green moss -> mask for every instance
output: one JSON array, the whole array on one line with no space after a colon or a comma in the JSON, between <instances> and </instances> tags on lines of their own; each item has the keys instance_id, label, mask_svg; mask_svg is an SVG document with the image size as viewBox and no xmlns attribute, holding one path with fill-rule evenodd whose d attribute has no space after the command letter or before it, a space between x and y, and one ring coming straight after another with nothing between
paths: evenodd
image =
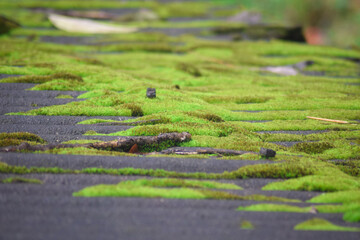
<instances>
[{"instance_id":1,"label":"green moss","mask_svg":"<svg viewBox=\"0 0 360 240\"><path fill-rule=\"evenodd\" d=\"M180 63L177 65L177 69L181 71L185 72L195 77L201 77L202 75L201 71L196 67L192 64L184 63Z\"/></svg>"},{"instance_id":2,"label":"green moss","mask_svg":"<svg viewBox=\"0 0 360 240\"><path fill-rule=\"evenodd\" d=\"M360 205L358 201L354 203L349 203L342 205L319 205L307 207L299 207L290 205L280 204L258 204L238 207L237 210L242 211L250 211L271 212L288 212L305 213L309 213L314 209L321 213L344 213L343 220L350 222L359 222L360 220L359 216L360 210Z\"/></svg>"},{"instance_id":3,"label":"green moss","mask_svg":"<svg viewBox=\"0 0 360 240\"><path fill-rule=\"evenodd\" d=\"M41 154L55 154L76 155L81 155L100 156L134 156L134 154L126 153L124 152L101 150L89 148L80 147L76 147L76 148L53 149L45 151L34 152L34 153ZM97 140L78 140L80 141L75 140L72 140L65 143L74 143L72 144L79 143L79 144L86 143L94 142Z\"/></svg>"},{"instance_id":4,"label":"green moss","mask_svg":"<svg viewBox=\"0 0 360 240\"><path fill-rule=\"evenodd\" d=\"M308 210L300 207L288 205L280 204L282 205L276 204L255 204L257 205L253 205L242 207L242 206L237 208L238 211L253 211L272 212L295 212L304 213L308 212Z\"/></svg>"},{"instance_id":5,"label":"green moss","mask_svg":"<svg viewBox=\"0 0 360 240\"><path fill-rule=\"evenodd\" d=\"M80 197L136 197L157 198L161 197L162 198L192 199L233 199L237 197L234 195L222 192L222 195L214 195L219 192L204 190L198 190L186 188L174 189L167 189L148 187L141 187L109 185L96 185L98 186L88 187L77 192L73 193L73 196Z\"/></svg>"},{"instance_id":6,"label":"green moss","mask_svg":"<svg viewBox=\"0 0 360 240\"><path fill-rule=\"evenodd\" d=\"M162 179L141 179L125 181L119 183L118 185L125 186L132 186L136 187L140 186L153 187L170 187L185 188L183 187L190 188L195 188L218 189L230 189L241 190L242 188L234 184L222 183L211 181L188 180L171 178L166 178Z\"/></svg>"},{"instance_id":7,"label":"green moss","mask_svg":"<svg viewBox=\"0 0 360 240\"><path fill-rule=\"evenodd\" d=\"M350 227L344 227L335 225L328 221L324 219L318 218L314 218L298 224L294 227L295 230L316 231L360 231L360 228Z\"/></svg>"},{"instance_id":8,"label":"green moss","mask_svg":"<svg viewBox=\"0 0 360 240\"><path fill-rule=\"evenodd\" d=\"M45 143L45 141L40 137L34 134L26 132L15 132L13 133L0 133L0 140L8 139L12 139L23 140L28 141L41 143Z\"/></svg>"},{"instance_id":9,"label":"green moss","mask_svg":"<svg viewBox=\"0 0 360 240\"><path fill-rule=\"evenodd\" d=\"M61 94L56 97L54 98L61 99L70 99L74 98L70 95L67 95Z\"/></svg>"},{"instance_id":10,"label":"green moss","mask_svg":"<svg viewBox=\"0 0 360 240\"><path fill-rule=\"evenodd\" d=\"M139 117L144 115L143 111L140 106L139 106L135 104L130 104L130 103L128 104L124 104L123 106L131 111L131 116L135 117Z\"/></svg>"},{"instance_id":11,"label":"green moss","mask_svg":"<svg viewBox=\"0 0 360 240\"><path fill-rule=\"evenodd\" d=\"M271 183L262 188L264 190L283 190L304 191L315 191L330 192L350 190L359 189L360 187L360 181L355 178L343 176L339 176L335 178L332 176L306 176L295 179L292 179L281 182L277 182Z\"/></svg>"},{"instance_id":12,"label":"green moss","mask_svg":"<svg viewBox=\"0 0 360 240\"><path fill-rule=\"evenodd\" d=\"M23 83L42 83L51 81L55 79L71 80L74 81L81 82L83 81L82 77L80 77L71 73L55 73L55 74L44 76L34 76L36 75L29 76L15 77L7 78L0 80L0 82L4 82Z\"/></svg>"},{"instance_id":13,"label":"green moss","mask_svg":"<svg viewBox=\"0 0 360 240\"><path fill-rule=\"evenodd\" d=\"M351 176L358 177L360 177L360 160L357 160L353 159L351 160L341 161L337 161L333 163L342 171Z\"/></svg>"},{"instance_id":14,"label":"green moss","mask_svg":"<svg viewBox=\"0 0 360 240\"><path fill-rule=\"evenodd\" d=\"M119 122L121 121L116 121L108 119L87 119L89 120L85 120L77 123L78 124L91 124L104 123L115 122Z\"/></svg>"},{"instance_id":15,"label":"green moss","mask_svg":"<svg viewBox=\"0 0 360 240\"><path fill-rule=\"evenodd\" d=\"M243 220L245 221L241 221L240 226L241 229L246 229L250 230L255 229L255 226L249 221Z\"/></svg>"},{"instance_id":16,"label":"green moss","mask_svg":"<svg viewBox=\"0 0 360 240\"><path fill-rule=\"evenodd\" d=\"M97 135L97 132L93 130L89 130L85 132L84 135Z\"/></svg>"},{"instance_id":17,"label":"green moss","mask_svg":"<svg viewBox=\"0 0 360 240\"><path fill-rule=\"evenodd\" d=\"M242 167L237 170L230 172L225 172L223 175L230 178L299 178L299 177L313 174L314 172L313 166L310 164L302 164L294 162L284 162L286 163L266 164L260 164ZM267 186L262 189L266 190ZM277 184L275 183L269 183L272 184Z\"/></svg>"},{"instance_id":18,"label":"green moss","mask_svg":"<svg viewBox=\"0 0 360 240\"><path fill-rule=\"evenodd\" d=\"M14 146L19 145L24 142L26 142L33 145L38 144L42 144L46 142L40 137L34 134L29 133L25 132L17 132L15 133L0 133L0 147L10 146Z\"/></svg>"},{"instance_id":19,"label":"green moss","mask_svg":"<svg viewBox=\"0 0 360 240\"><path fill-rule=\"evenodd\" d=\"M304 143L299 143L295 144L292 148L297 151L304 152L310 154L316 154L323 153L324 151L335 147L335 146L328 142L302 142Z\"/></svg>"},{"instance_id":20,"label":"green moss","mask_svg":"<svg viewBox=\"0 0 360 240\"><path fill-rule=\"evenodd\" d=\"M128 130L109 134L115 136L132 136L155 135L166 132L191 132L193 141L180 144L184 147L207 147L258 152L261 147L272 148L278 153L274 160L290 160L298 163L288 163L288 167L281 165L247 168L226 177L278 177L282 178L312 175L326 176L317 171L319 161L334 159L359 159L360 146L352 144L359 135L360 125L352 121L360 118L360 107L358 86L346 84L357 81L340 77L334 78L329 76L358 76L358 65L343 57L360 58L359 51L321 46L314 46L280 41L234 42L209 41L188 35L173 37L158 33L109 34L88 39L90 44L83 46L45 43L35 36L72 36L93 37L88 34L66 33L56 29L23 29L14 30L13 35L3 36L0 40L0 73L21 75L25 77L6 79L2 81L29 82L40 83L31 90L57 90L88 91L80 96L84 101L40 108L24 113L10 113L9 115L135 116L140 118L128 122L161 119L158 123L138 125ZM56 9L70 9L74 7L101 8L143 7L155 10L163 19L172 16L199 16L211 10L215 15L222 3L180 3L135 2L93 1L86 3L77 0L53 3L47 3L35 0L16 3L6 0L0 3L1 14L12 16L25 26L52 26L43 13L33 13L26 7L50 7ZM264 75L260 68L266 66L278 66L294 64L306 60L313 60L314 64L305 69L309 71L325 71L325 76L320 77L299 75L283 77ZM160 21L149 23L123 23L128 26L151 27L205 27L221 26L238 28L242 25L210 20L178 23ZM358 176L357 164L336 165L333 175L342 179L336 189L345 189L351 181L344 174ZM126 153L80 149L60 149L52 153L121 155ZM261 134L257 131L277 131L281 130L297 131L302 130L330 130L324 133L307 135L285 134ZM308 178L317 182L303 189L332 189L323 181L331 183L328 178ZM343 125L312 120L305 120L307 116L346 120L352 123ZM291 141L312 142L298 144L291 148L275 145L273 141ZM157 99L146 99L146 90L149 86L157 89ZM245 155L238 157L227 157L227 159L259 159L258 155ZM144 151L158 150L173 145L168 143L161 146L149 146ZM28 36L30 41L18 38L19 35ZM227 12L233 12L239 7L234 5ZM97 123L101 120L92 120L84 123ZM266 120L270 122L243 122ZM304 158L295 158L301 154ZM122 51L111 54L112 51Z\"/></svg>"},{"instance_id":21,"label":"green moss","mask_svg":"<svg viewBox=\"0 0 360 240\"><path fill-rule=\"evenodd\" d=\"M18 166L13 166L2 163L0 165L0 173L13 173L17 174L36 173L76 173L97 174L120 175L135 175L142 176L165 177L179 177L183 178L206 179L225 179L248 178L253 178L268 177L277 178L281 177L283 178L294 177L300 174L299 172L287 174L283 173L289 168L285 166L278 166L276 171L269 173L263 173L271 167L266 165L263 169L262 164L244 167L232 172L216 173L206 173L202 172L190 173L182 173L171 171L166 171L162 169L141 169L127 168L115 169L93 168L87 168L80 170L75 170L56 168L51 168L35 167L29 168ZM277 164L273 164L274 167Z\"/></svg>"},{"instance_id":22,"label":"green moss","mask_svg":"<svg viewBox=\"0 0 360 240\"><path fill-rule=\"evenodd\" d=\"M188 112L187 115L192 116L203 119L207 120L211 122L224 122L224 121L221 117L217 115L212 113L200 112Z\"/></svg>"},{"instance_id":23,"label":"green moss","mask_svg":"<svg viewBox=\"0 0 360 240\"><path fill-rule=\"evenodd\" d=\"M309 202L316 203L344 203L359 202L360 200L360 191L358 190L352 190L348 191L342 191L331 193L324 193L309 200Z\"/></svg>"},{"instance_id":24,"label":"green moss","mask_svg":"<svg viewBox=\"0 0 360 240\"><path fill-rule=\"evenodd\" d=\"M233 184L228 184L206 181L187 180L175 179L138 179L140 180L120 182L118 185L101 185L91 186L74 193L73 196L94 197L147 197L151 198L155 197L170 198L201 199L219 199L242 200L269 201L293 201L290 199L281 198L275 197L270 197L259 195L240 196L226 192L207 190L208 189L239 189L239 187Z\"/></svg>"},{"instance_id":25,"label":"green moss","mask_svg":"<svg viewBox=\"0 0 360 240\"><path fill-rule=\"evenodd\" d=\"M27 183L36 184L40 184L44 183L42 181L37 179L33 179L18 177L9 177L11 178L7 178L3 180L2 179L2 183Z\"/></svg>"},{"instance_id":26,"label":"green moss","mask_svg":"<svg viewBox=\"0 0 360 240\"><path fill-rule=\"evenodd\" d=\"M233 102L237 104L260 103L264 103L271 99L271 97L257 96L244 96L240 97L236 96L207 96L202 98L209 103L224 103Z\"/></svg>"},{"instance_id":27,"label":"green moss","mask_svg":"<svg viewBox=\"0 0 360 240\"><path fill-rule=\"evenodd\" d=\"M343 218L345 221L352 222L360 222L360 207L359 204L354 212L353 210L345 212Z\"/></svg>"}]
</instances>

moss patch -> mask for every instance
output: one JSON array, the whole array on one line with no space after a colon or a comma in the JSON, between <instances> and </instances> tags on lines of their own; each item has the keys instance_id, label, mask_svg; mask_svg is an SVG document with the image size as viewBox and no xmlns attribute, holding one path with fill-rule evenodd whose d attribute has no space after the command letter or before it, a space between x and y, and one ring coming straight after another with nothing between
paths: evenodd
<instances>
[{"instance_id":1,"label":"moss patch","mask_svg":"<svg viewBox=\"0 0 360 240\"><path fill-rule=\"evenodd\" d=\"M270 212L286 212L305 213L309 213L315 209L317 211L321 213L344 213L343 218L345 221L352 222L360 222L360 205L358 201L353 203L347 203L343 205L319 205L308 207L301 207L289 205L281 204L258 204L238 207L237 210L242 211L249 211Z\"/></svg>"},{"instance_id":2,"label":"moss patch","mask_svg":"<svg viewBox=\"0 0 360 240\"><path fill-rule=\"evenodd\" d=\"M360 191L356 190L352 190L350 191L342 191L331 193L324 193L309 200L309 202L316 203L343 203L360 202Z\"/></svg>"},{"instance_id":3,"label":"moss patch","mask_svg":"<svg viewBox=\"0 0 360 240\"><path fill-rule=\"evenodd\" d=\"M303 143L298 143L293 146L293 149L297 151L304 152L310 154L316 154L323 153L324 151L335 147L335 146L328 142L305 142Z\"/></svg>"},{"instance_id":4,"label":"moss patch","mask_svg":"<svg viewBox=\"0 0 360 240\"><path fill-rule=\"evenodd\" d=\"M61 94L55 97L57 99L72 99L74 98L70 95L67 95Z\"/></svg>"},{"instance_id":5,"label":"moss patch","mask_svg":"<svg viewBox=\"0 0 360 240\"><path fill-rule=\"evenodd\" d=\"M295 212L304 213L308 212L307 209L302 208L300 207L288 205L268 204L255 204L257 205L253 205L242 207L238 207L237 210L240 211L254 211L273 212Z\"/></svg>"},{"instance_id":6,"label":"moss patch","mask_svg":"<svg viewBox=\"0 0 360 240\"><path fill-rule=\"evenodd\" d=\"M306 176L299 178L295 179L287 180L283 182L279 182L271 183L262 188L264 190L282 190L305 191L314 191L331 192L348 190L359 189L360 187L360 182L358 179L344 176L344 177L335 178L332 176Z\"/></svg>"},{"instance_id":7,"label":"moss patch","mask_svg":"<svg viewBox=\"0 0 360 240\"><path fill-rule=\"evenodd\" d=\"M14 133L0 133L0 147L11 146L19 145L23 142L27 142L31 144L42 144L46 142L40 137L34 134L25 132L16 132Z\"/></svg>"},{"instance_id":8,"label":"moss patch","mask_svg":"<svg viewBox=\"0 0 360 240\"><path fill-rule=\"evenodd\" d=\"M301 223L300 223L294 227L295 230L316 231L360 231L360 228L346 227L339 226L335 225L328 221L324 219L318 218L314 218Z\"/></svg>"},{"instance_id":9,"label":"moss patch","mask_svg":"<svg viewBox=\"0 0 360 240\"><path fill-rule=\"evenodd\" d=\"M250 221L244 220L245 221L241 221L240 226L241 229L246 229L250 230L255 229L255 227Z\"/></svg>"},{"instance_id":10,"label":"moss patch","mask_svg":"<svg viewBox=\"0 0 360 240\"><path fill-rule=\"evenodd\" d=\"M16 77L1 79L0 82L19 83L43 83L51 81L55 79L70 80L74 81L81 82L83 81L82 77L75 75L71 73L55 73L55 74L44 76L34 76L36 75L28 76Z\"/></svg>"},{"instance_id":11,"label":"moss patch","mask_svg":"<svg viewBox=\"0 0 360 240\"><path fill-rule=\"evenodd\" d=\"M226 192L207 190L210 189L240 189L239 187L233 184L227 184L215 182L191 180L173 179L138 179L140 180L120 182L118 185L98 185L85 188L77 192L73 193L73 196L92 197L145 197L152 198L156 197L169 198L192 199L219 199L242 200L269 201L293 201L290 199L275 197L270 197L259 195L240 196Z\"/></svg>"},{"instance_id":12,"label":"moss patch","mask_svg":"<svg viewBox=\"0 0 360 240\"><path fill-rule=\"evenodd\" d=\"M286 175L283 171L285 172L288 168L283 166L276 167L280 172L266 173L265 175L264 170L271 168L269 166L265 166L263 169L262 165L252 165L256 167L252 168L252 166L243 167L238 170L232 172L216 173L206 173L202 172L190 173L181 173L172 171L168 171L160 169L152 170L154 169L141 169L127 168L115 169L93 168L87 168L80 170L73 170L69 169L55 168L33 167L29 168L21 166L14 166L3 163L0 164L0 173L13 173L17 174L38 173L77 173L98 174L121 175L135 175L142 176L165 177L195 178L196 179L222 179L251 178L270 177L277 178L281 176L284 177L292 177L297 176L292 173Z\"/></svg>"},{"instance_id":13,"label":"moss patch","mask_svg":"<svg viewBox=\"0 0 360 240\"><path fill-rule=\"evenodd\" d=\"M11 178L7 178L3 180L2 179L2 183L25 183L38 184L42 184L43 182L41 180L37 179L33 179L18 177L9 177Z\"/></svg>"}]
</instances>

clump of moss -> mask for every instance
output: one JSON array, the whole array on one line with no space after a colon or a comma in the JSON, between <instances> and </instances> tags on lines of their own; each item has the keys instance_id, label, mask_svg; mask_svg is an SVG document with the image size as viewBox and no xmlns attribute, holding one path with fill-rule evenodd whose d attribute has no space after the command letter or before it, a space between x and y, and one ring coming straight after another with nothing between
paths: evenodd
<instances>
[{"instance_id":1,"label":"clump of moss","mask_svg":"<svg viewBox=\"0 0 360 240\"><path fill-rule=\"evenodd\" d=\"M347 160L345 161L339 161L333 162L340 170L347 174L351 176L358 177L360 177L360 160Z\"/></svg>"},{"instance_id":2,"label":"clump of moss","mask_svg":"<svg viewBox=\"0 0 360 240\"><path fill-rule=\"evenodd\" d=\"M38 68L47 68L54 69L56 65L51 63L35 63L30 65Z\"/></svg>"},{"instance_id":3,"label":"clump of moss","mask_svg":"<svg viewBox=\"0 0 360 240\"><path fill-rule=\"evenodd\" d=\"M301 163L293 162L284 162L286 163L268 164L260 164L242 167L237 170L230 172L224 172L223 175L229 178L296 178L313 174L315 170L311 164L306 165Z\"/></svg>"},{"instance_id":4,"label":"clump of moss","mask_svg":"<svg viewBox=\"0 0 360 240\"><path fill-rule=\"evenodd\" d=\"M32 142L16 139L1 139L0 142L0 147L13 146L19 145L23 142L27 142L31 144Z\"/></svg>"},{"instance_id":5,"label":"clump of moss","mask_svg":"<svg viewBox=\"0 0 360 240\"><path fill-rule=\"evenodd\" d=\"M208 103L214 104L223 103L227 103L232 102L238 104L258 103L264 103L271 99L271 97L261 96L206 96L201 98Z\"/></svg>"},{"instance_id":6,"label":"clump of moss","mask_svg":"<svg viewBox=\"0 0 360 240\"><path fill-rule=\"evenodd\" d=\"M304 152L310 154L317 154L322 153L327 150L335 147L334 145L329 142L301 142L303 143L298 143L293 146L292 149L293 149L300 152Z\"/></svg>"},{"instance_id":7,"label":"clump of moss","mask_svg":"<svg viewBox=\"0 0 360 240\"><path fill-rule=\"evenodd\" d=\"M360 202L360 191L356 190L352 190L348 191L342 191L330 193L324 193L317 196L308 201L308 202L317 203L345 203Z\"/></svg>"},{"instance_id":8,"label":"clump of moss","mask_svg":"<svg viewBox=\"0 0 360 240\"><path fill-rule=\"evenodd\" d=\"M169 178L163 178L161 179L155 178L153 179L140 179L120 182L118 185L125 186L125 185L132 186L137 186L160 187L181 187L198 188L221 189L230 189L241 190L242 188L234 184L222 183L211 181L188 180L183 179Z\"/></svg>"},{"instance_id":9,"label":"clump of moss","mask_svg":"<svg viewBox=\"0 0 360 240\"><path fill-rule=\"evenodd\" d=\"M187 115L192 116L199 117L197 118L205 119L212 122L224 122L224 120L219 116L215 114L211 113L196 112L192 111L194 112L187 112Z\"/></svg>"},{"instance_id":10,"label":"clump of moss","mask_svg":"<svg viewBox=\"0 0 360 240\"><path fill-rule=\"evenodd\" d=\"M305 209L300 207L282 204L254 204L256 205L245 206L241 206L236 209L239 211L254 211L273 212L298 212L303 213L308 212L308 209Z\"/></svg>"},{"instance_id":11,"label":"clump of moss","mask_svg":"<svg viewBox=\"0 0 360 240\"><path fill-rule=\"evenodd\" d=\"M61 94L55 97L57 99L70 99L74 98L70 95L67 95Z\"/></svg>"},{"instance_id":12,"label":"clump of moss","mask_svg":"<svg viewBox=\"0 0 360 240\"><path fill-rule=\"evenodd\" d=\"M185 72L195 77L201 77L202 75L201 71L198 68L191 64L185 63L181 63L177 64L176 68L181 71Z\"/></svg>"},{"instance_id":13,"label":"clump of moss","mask_svg":"<svg viewBox=\"0 0 360 240\"><path fill-rule=\"evenodd\" d=\"M241 221L240 226L241 229L247 229L252 230L250 229L255 229L255 226L249 221L243 220L245 221Z\"/></svg>"},{"instance_id":14,"label":"clump of moss","mask_svg":"<svg viewBox=\"0 0 360 240\"><path fill-rule=\"evenodd\" d=\"M98 133L96 131L92 130L89 130L85 132L84 135L97 135Z\"/></svg>"},{"instance_id":15,"label":"clump of moss","mask_svg":"<svg viewBox=\"0 0 360 240\"><path fill-rule=\"evenodd\" d=\"M139 117L144 116L144 113L141 107L133 103L125 103L127 104L123 104L123 108L124 107L130 110L131 112L131 116L135 117Z\"/></svg>"},{"instance_id":16,"label":"clump of moss","mask_svg":"<svg viewBox=\"0 0 360 240\"><path fill-rule=\"evenodd\" d=\"M83 189L73 194L74 196L95 197L151 197L149 198L158 197L169 198L202 199L215 199L244 200L267 201L293 201L289 199L259 195L240 196L226 192L218 191L212 191L207 189L239 189L239 187L233 184L228 184L206 181L205 181L174 179L138 179L140 180L120 182L118 185L97 185Z\"/></svg>"},{"instance_id":17,"label":"clump of moss","mask_svg":"<svg viewBox=\"0 0 360 240\"><path fill-rule=\"evenodd\" d=\"M308 230L319 231L360 231L360 228L351 227L347 227L339 226L335 225L328 221L324 219L318 218L314 218L298 224L293 228L296 230L303 230L310 231Z\"/></svg>"},{"instance_id":18,"label":"clump of moss","mask_svg":"<svg viewBox=\"0 0 360 240\"><path fill-rule=\"evenodd\" d=\"M63 72L61 73L57 73L43 76L35 75L26 76L16 77L7 78L0 80L0 82L4 82L21 83L43 83L51 81L56 79L71 80L79 82L83 82L83 81L82 77L73 74L71 73Z\"/></svg>"},{"instance_id":19,"label":"clump of moss","mask_svg":"<svg viewBox=\"0 0 360 240\"><path fill-rule=\"evenodd\" d=\"M187 199L232 199L236 198L236 195L231 194L224 192L205 190L199 190L188 188L181 188L169 189L149 187L144 186L138 187L131 186L111 185L98 185L96 186L88 187L81 190L77 192L73 193L73 196L80 197L135 197L158 198L164 198Z\"/></svg>"},{"instance_id":20,"label":"clump of moss","mask_svg":"<svg viewBox=\"0 0 360 240\"><path fill-rule=\"evenodd\" d=\"M40 180L38 179L33 179L18 177L13 177L9 178L2 180L2 183L26 183L37 184L41 184L44 183Z\"/></svg>"},{"instance_id":21,"label":"clump of moss","mask_svg":"<svg viewBox=\"0 0 360 240\"><path fill-rule=\"evenodd\" d=\"M29 168L18 166L12 166L5 163L0 162L0 173L12 173L16 174L37 173L69 173L76 174L76 173L93 174L125 175L151 176L156 177L176 177L183 178L206 179L226 179L247 178L268 177L277 178L281 177L286 178L297 176L295 175L299 173L294 174L294 172L287 175L285 174L286 168L281 168L280 170L270 173L263 174L263 172L270 169L269 165L265 168L257 167L250 169L247 167L243 167L238 170L232 172L216 173L206 173L202 172L188 173L184 173L172 171L168 171L161 169L141 169L127 168L115 169L93 168L87 168L79 170L75 170L58 168L51 168L35 167ZM252 196L252 200L253 198L260 199L256 196Z\"/></svg>"},{"instance_id":22,"label":"clump of moss","mask_svg":"<svg viewBox=\"0 0 360 240\"><path fill-rule=\"evenodd\" d=\"M10 32L12 30L16 28L20 27L20 24L3 16L0 16L0 35L2 34L6 34Z\"/></svg>"},{"instance_id":23,"label":"clump of moss","mask_svg":"<svg viewBox=\"0 0 360 240\"><path fill-rule=\"evenodd\" d=\"M44 143L46 142L40 137L34 134L26 132L15 132L13 133L0 133L0 139L15 139L31 141L35 142Z\"/></svg>"},{"instance_id":24,"label":"clump of moss","mask_svg":"<svg viewBox=\"0 0 360 240\"><path fill-rule=\"evenodd\" d=\"M27 142L31 144L41 144L46 142L40 137L34 134L25 132L16 132L14 133L0 133L0 147L11 146L18 145L22 143L23 142Z\"/></svg>"},{"instance_id":25,"label":"clump of moss","mask_svg":"<svg viewBox=\"0 0 360 240\"><path fill-rule=\"evenodd\" d=\"M347 176L339 176L335 178L332 176L320 176L316 175L314 176L306 176L295 179L292 179L281 182L277 182L271 183L262 188L262 190L281 190L304 191L314 191L331 192L349 190L360 189L360 182L358 179Z\"/></svg>"}]
</instances>

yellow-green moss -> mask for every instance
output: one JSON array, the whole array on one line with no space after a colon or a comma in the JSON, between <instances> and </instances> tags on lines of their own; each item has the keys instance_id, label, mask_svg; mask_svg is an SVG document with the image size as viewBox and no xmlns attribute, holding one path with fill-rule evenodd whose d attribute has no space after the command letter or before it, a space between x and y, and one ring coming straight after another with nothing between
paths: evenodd
<instances>
[{"instance_id":1,"label":"yellow-green moss","mask_svg":"<svg viewBox=\"0 0 360 240\"><path fill-rule=\"evenodd\" d=\"M360 228L350 227L345 227L336 225L324 219L318 218L314 218L298 224L293 228L296 230L315 231L360 231Z\"/></svg>"}]
</instances>

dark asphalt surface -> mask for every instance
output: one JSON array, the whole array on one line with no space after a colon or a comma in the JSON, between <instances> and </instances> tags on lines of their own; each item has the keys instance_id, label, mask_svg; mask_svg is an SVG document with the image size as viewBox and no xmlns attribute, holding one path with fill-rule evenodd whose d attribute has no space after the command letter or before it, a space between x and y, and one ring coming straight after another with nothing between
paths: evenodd
<instances>
[{"instance_id":1,"label":"dark asphalt surface","mask_svg":"<svg viewBox=\"0 0 360 240\"><path fill-rule=\"evenodd\" d=\"M72 193L83 188L83 184L79 185L76 181L77 176L71 176L75 181L60 182L56 181L45 181L45 185L19 184L0 184L0 239L170 239L277 239L281 240L310 238L329 239L358 239L360 233L336 232L320 232L294 231L293 227L299 223L315 217L320 217L342 226L354 226L355 224L344 223L341 219L341 214L282 213L252 212L244 212L236 211L236 207L257 203L246 201L218 200L187 200L165 199L119 198L108 198L102 197L92 198L72 197ZM255 230L245 230L240 228L241 222L247 220L255 226ZM122 180L129 179L121 176Z\"/></svg>"}]
</instances>

